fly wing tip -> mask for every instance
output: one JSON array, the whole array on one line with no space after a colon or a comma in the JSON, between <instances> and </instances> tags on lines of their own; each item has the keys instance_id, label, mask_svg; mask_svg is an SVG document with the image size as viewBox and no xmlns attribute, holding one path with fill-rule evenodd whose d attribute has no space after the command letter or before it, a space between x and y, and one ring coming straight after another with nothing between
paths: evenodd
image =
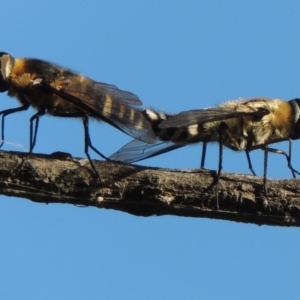
<instances>
[{"instance_id":1,"label":"fly wing tip","mask_svg":"<svg viewBox=\"0 0 300 300\"><path fill-rule=\"evenodd\" d=\"M143 104L141 100L137 97L136 98L134 101L134 105L138 106L142 106Z\"/></svg>"},{"instance_id":2,"label":"fly wing tip","mask_svg":"<svg viewBox=\"0 0 300 300\"><path fill-rule=\"evenodd\" d=\"M123 92L126 94L122 96L126 96L125 98L130 101L132 105L139 106L143 105L143 104L139 97L135 94L131 92L125 91Z\"/></svg>"},{"instance_id":3,"label":"fly wing tip","mask_svg":"<svg viewBox=\"0 0 300 300\"><path fill-rule=\"evenodd\" d=\"M112 154L109 158L110 160L118 162L126 163L130 164L136 160L132 159L131 159L127 157L126 156L122 158L122 155L119 155L117 151L116 153Z\"/></svg>"},{"instance_id":4,"label":"fly wing tip","mask_svg":"<svg viewBox=\"0 0 300 300\"><path fill-rule=\"evenodd\" d=\"M118 155L115 155L118 153L115 153L108 157L110 159L108 160L116 161L120 161L118 159Z\"/></svg>"}]
</instances>

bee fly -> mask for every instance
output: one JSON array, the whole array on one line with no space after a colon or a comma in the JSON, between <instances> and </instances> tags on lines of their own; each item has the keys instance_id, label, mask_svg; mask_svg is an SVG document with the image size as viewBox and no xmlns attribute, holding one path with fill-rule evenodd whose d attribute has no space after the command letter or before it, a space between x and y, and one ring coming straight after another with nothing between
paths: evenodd
<instances>
[{"instance_id":1,"label":"bee fly","mask_svg":"<svg viewBox=\"0 0 300 300\"><path fill-rule=\"evenodd\" d=\"M201 166L204 166L206 147L207 143L212 142L219 142L219 155L218 178L222 168L222 153L223 145L235 151L245 150L247 155L250 170L254 173L250 159L249 152L256 149L263 149L265 153L264 174L264 187L266 182L267 162L267 156L268 152L273 152L285 155L287 159L289 168L295 178L295 173L300 174L291 166L291 140L300 139L300 124L299 120L300 112L300 99L295 99L288 102L278 99L257 98L246 100L231 101L224 103L218 107L213 108L185 111L173 116L147 109L143 111L146 118L151 122L153 130L160 140L155 144L151 145L137 140L133 140L111 156L109 159L131 163L148 158L188 145L203 142L203 150L201 162ZM269 148L269 144L286 140L289 141L289 154L277 149Z\"/></svg>"},{"instance_id":2,"label":"bee fly","mask_svg":"<svg viewBox=\"0 0 300 300\"><path fill-rule=\"evenodd\" d=\"M81 118L83 122L84 130L84 151L95 173L100 178L90 157L88 150L90 148L103 158L107 158L93 146L90 139L88 122L90 117L95 119L104 121L135 138L147 143L155 143L155 137L150 124L143 114L137 109L131 106L136 105L143 105L137 96L129 92L118 89L116 86L94 81L91 79L82 75L74 73L69 70L39 59L34 59L14 58L10 55L0 51L0 92L8 92L8 96L15 97L21 103L20 107L4 110L0 112L2 116L2 126L1 137L4 142L4 120L7 115L21 111L26 110L31 106L38 111L30 118L30 140L29 153L32 153L36 140L39 121L40 117L47 113L51 115L60 117ZM3 142L0 145L2 148Z\"/></svg>"}]
</instances>

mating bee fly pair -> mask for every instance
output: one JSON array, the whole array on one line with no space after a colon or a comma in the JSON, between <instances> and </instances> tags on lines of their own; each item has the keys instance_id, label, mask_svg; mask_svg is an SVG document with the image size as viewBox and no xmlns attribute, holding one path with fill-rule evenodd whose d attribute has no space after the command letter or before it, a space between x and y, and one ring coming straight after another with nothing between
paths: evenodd
<instances>
[{"instance_id":1,"label":"mating bee fly pair","mask_svg":"<svg viewBox=\"0 0 300 300\"><path fill-rule=\"evenodd\" d=\"M203 150L201 164L203 168L207 142L220 142L219 175L222 167L222 149L223 145L235 151L246 150L250 170L254 173L249 156L249 151L260 148L264 149L267 156L268 151L280 153L286 156L294 177L295 173L299 174L291 165L291 141L289 155L279 150L270 148L266 145L276 142L300 138L299 111L299 100L295 99L288 102L277 99L258 98L245 101L231 101L214 108L185 111L176 115L169 115L148 109L141 111L134 107L143 104L137 96L129 92L118 89L116 86L94 81L87 77L72 72L66 69L38 59L15 59L9 54L2 52L0 56L0 92L8 92L9 96L16 97L22 103L20 107L1 111L2 119L2 126L1 137L4 142L4 120L7 115L27 109L31 106L38 111L30 119L30 154L35 146L40 115L41 116L47 113L59 117L82 118L85 136L85 152L95 173L98 174L88 153L89 147L103 158L107 158L92 145L89 133L88 121L90 117L104 121L135 138L108 159L131 163L167 152L194 143L203 142Z\"/></svg>"}]
</instances>

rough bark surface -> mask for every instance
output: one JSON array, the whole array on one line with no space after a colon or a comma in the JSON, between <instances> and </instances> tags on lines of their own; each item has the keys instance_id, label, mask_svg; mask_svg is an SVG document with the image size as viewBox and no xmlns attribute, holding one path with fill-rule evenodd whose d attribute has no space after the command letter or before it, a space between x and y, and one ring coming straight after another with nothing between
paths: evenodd
<instances>
[{"instance_id":1,"label":"rough bark surface","mask_svg":"<svg viewBox=\"0 0 300 300\"><path fill-rule=\"evenodd\" d=\"M0 151L0 193L7 196L21 197L42 203L66 203L76 205L92 206L123 211L137 216L168 215L191 217L202 217L229 220L247 223L287 226L300 226L300 211L299 180L276 180L268 181L268 198L264 194L262 188L262 178L249 175L222 173L218 189L215 184L216 171L196 170L185 171L143 167L112 162L94 161L97 169L101 175L101 184L94 175L87 159L76 159L65 153L55 153L51 155L35 154L26 159L27 155L23 153ZM215 209L218 195L219 209Z\"/></svg>"}]
</instances>

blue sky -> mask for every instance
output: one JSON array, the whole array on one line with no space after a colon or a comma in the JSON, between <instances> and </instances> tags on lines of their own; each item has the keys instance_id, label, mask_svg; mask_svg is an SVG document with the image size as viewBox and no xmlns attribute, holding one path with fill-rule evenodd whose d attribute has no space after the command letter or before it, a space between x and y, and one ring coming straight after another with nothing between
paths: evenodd
<instances>
[{"instance_id":1,"label":"blue sky","mask_svg":"<svg viewBox=\"0 0 300 300\"><path fill-rule=\"evenodd\" d=\"M263 96L288 100L299 97L300 24L299 20L300 6L298 1L147 1L71 1L6 1L1 4L2 38L1 49L16 57L33 57L48 60L82 73L96 80L117 85L138 95L146 106L171 112L212 106L233 99ZM300 293L299 228L285 228L244 224L217 220L184 218L170 216L143 218L111 210L101 210L94 208L80 208L68 205L47 205L1 196L0 206L0 299L250 299L297 299ZM83 129L80 121L46 117L41 118L35 153L50 153L57 151L69 152L75 157L83 157ZM143 165L172 168L197 168L200 163L201 146L180 149L139 163ZM104 154L110 155L132 138L107 125L91 122L92 143ZM22 151L28 148L29 132L29 118L35 112L31 109L6 118L6 141L23 145ZM249 173L244 153L235 153L224 150L224 172ZM268 173L269 178L291 178L284 158L270 154ZM217 167L218 145L209 145L206 166L212 169ZM252 154L254 168L258 175L262 174L263 152L257 151ZM0 109L16 107L18 102L1 93ZM295 141L293 145L294 167L299 170L300 164L297 159L300 143ZM280 143L277 147L286 151L286 143ZM5 143L4 150L17 150Z\"/></svg>"}]
</instances>

